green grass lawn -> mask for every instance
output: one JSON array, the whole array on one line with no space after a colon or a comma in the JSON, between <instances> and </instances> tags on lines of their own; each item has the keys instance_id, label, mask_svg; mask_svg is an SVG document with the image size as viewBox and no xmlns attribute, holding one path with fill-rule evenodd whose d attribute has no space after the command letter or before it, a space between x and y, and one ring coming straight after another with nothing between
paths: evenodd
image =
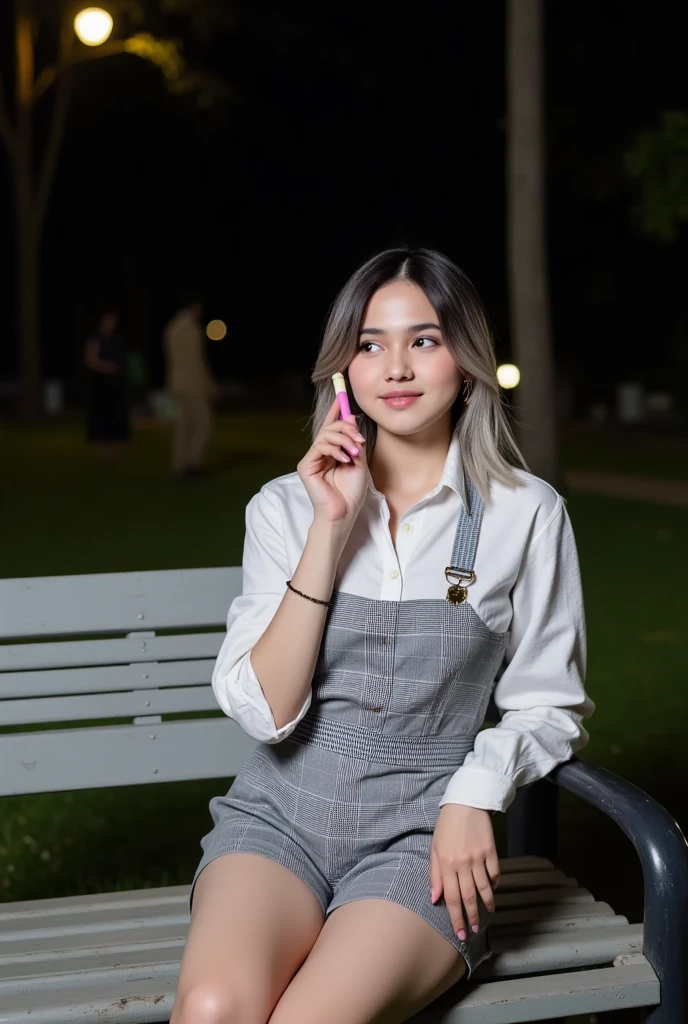
<instances>
[{"instance_id":1,"label":"green grass lawn","mask_svg":"<svg viewBox=\"0 0 688 1024\"><path fill-rule=\"evenodd\" d=\"M305 417L240 415L221 420L210 457L216 473L207 481L179 482L168 476L168 430L161 426L140 428L122 462L105 464L82 444L80 426L68 423L33 431L5 429L0 445L0 471L4 483L0 522L0 575L21 576L241 564L245 504L265 480L293 470L308 442ZM684 567L688 564L688 510L575 494L567 503L578 541L584 585L589 641L588 689L598 708L589 725L591 740L584 756L630 779L664 803L685 824L685 792L688 785L688 756L683 736L688 710L688 647L684 641L687 604ZM0 901L189 881L198 860L200 837L210 828L207 801L227 784L210 781L2 800L0 820ZM560 865L616 908L636 920L642 917L642 879L630 842L604 817L566 796L562 801ZM498 840L503 851L503 820L497 819ZM578 442L575 462L581 467L582 447Z\"/></svg>"},{"instance_id":2,"label":"green grass lawn","mask_svg":"<svg viewBox=\"0 0 688 1024\"><path fill-rule=\"evenodd\" d=\"M636 475L669 480L688 480L688 436L666 436L635 428L623 431L620 427L600 429L585 424L569 428L562 445L565 465L569 469Z\"/></svg>"}]
</instances>

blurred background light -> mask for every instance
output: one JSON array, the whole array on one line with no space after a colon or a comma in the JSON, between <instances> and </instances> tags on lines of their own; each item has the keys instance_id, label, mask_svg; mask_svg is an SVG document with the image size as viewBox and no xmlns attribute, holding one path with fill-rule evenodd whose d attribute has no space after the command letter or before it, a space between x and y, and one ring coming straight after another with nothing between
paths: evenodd
<instances>
[{"instance_id":1,"label":"blurred background light","mask_svg":"<svg viewBox=\"0 0 688 1024\"><path fill-rule=\"evenodd\" d=\"M517 366L513 364L501 364L497 370L497 378L499 383L502 388L507 389L515 388L520 383L520 372Z\"/></svg>"},{"instance_id":2,"label":"blurred background light","mask_svg":"<svg viewBox=\"0 0 688 1024\"><path fill-rule=\"evenodd\" d=\"M227 328L225 323L222 320L216 319L210 321L207 326L206 331L208 338L212 340L217 341L224 339L227 333Z\"/></svg>"},{"instance_id":3,"label":"blurred background light","mask_svg":"<svg viewBox=\"0 0 688 1024\"><path fill-rule=\"evenodd\" d=\"M86 45L95 46L99 45L106 41L112 32L113 20L108 12L99 8L87 8L77 14L74 21L74 30L80 41Z\"/></svg>"}]
</instances>

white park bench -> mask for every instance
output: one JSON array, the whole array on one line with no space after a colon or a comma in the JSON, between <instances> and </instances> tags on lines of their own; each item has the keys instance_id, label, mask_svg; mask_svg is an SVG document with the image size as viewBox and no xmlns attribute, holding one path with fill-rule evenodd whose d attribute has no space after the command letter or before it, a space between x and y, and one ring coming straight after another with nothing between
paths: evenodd
<instances>
[{"instance_id":1,"label":"white park bench","mask_svg":"<svg viewBox=\"0 0 688 1024\"><path fill-rule=\"evenodd\" d=\"M0 580L0 795L44 793L177 780L218 779L219 794L256 744L231 719L212 716L217 709L209 682L231 600L241 592L241 568L207 569ZM521 791L509 813L509 859L504 859L491 941L496 955L479 969L469 984L459 984L414 1019L439 1024L497 1024L644 1006L652 1024L680 1024L688 1019L687 938L688 866L685 841L671 816L647 795L620 778L576 758L556 770L548 780ZM0 904L0 1024L65 1024L69 1022L168 1022L188 923L188 885ZM611 816L632 840L641 859L645 886L645 923L629 923L540 854L552 847L552 799L559 786L571 791ZM129 720L129 724L104 724L113 718Z\"/></svg>"}]
</instances>

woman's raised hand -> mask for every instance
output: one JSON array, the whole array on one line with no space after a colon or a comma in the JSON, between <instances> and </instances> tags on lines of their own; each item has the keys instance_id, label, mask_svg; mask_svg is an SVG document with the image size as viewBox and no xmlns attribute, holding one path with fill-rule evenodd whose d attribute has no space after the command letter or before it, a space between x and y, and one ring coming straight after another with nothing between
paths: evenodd
<instances>
[{"instance_id":1,"label":"woman's raised hand","mask_svg":"<svg viewBox=\"0 0 688 1024\"><path fill-rule=\"evenodd\" d=\"M314 520L352 526L365 498L367 479L367 467L364 449L365 442L357 427L354 416L346 420L338 420L339 406L336 398L322 426L311 447L297 465L297 471L306 489L314 508Z\"/></svg>"}]
</instances>

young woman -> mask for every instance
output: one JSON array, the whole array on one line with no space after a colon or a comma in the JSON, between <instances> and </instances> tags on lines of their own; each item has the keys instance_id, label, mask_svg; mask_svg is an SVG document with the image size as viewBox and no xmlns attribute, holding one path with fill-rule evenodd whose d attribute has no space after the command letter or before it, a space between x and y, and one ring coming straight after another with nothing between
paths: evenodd
<instances>
[{"instance_id":1,"label":"young woman","mask_svg":"<svg viewBox=\"0 0 688 1024\"><path fill-rule=\"evenodd\" d=\"M212 684L221 708L259 742L226 796L210 801L215 828L203 839L204 854L194 881L191 926L182 964L173 1024L323 1024L405 1021L492 955L487 934L499 872L490 813L507 810L518 786L538 780L588 742L582 721L595 707L583 689L586 644L578 559L569 519L561 495L526 470L502 409L490 333L480 301L465 274L437 251L396 249L377 254L353 275L333 305L313 376L317 392L312 444L293 472L266 483L247 505L242 591L229 610L228 633L216 663ZM352 420L339 419L331 377L342 370L352 401ZM480 731L492 693L503 716L497 727Z\"/></svg>"}]
</instances>

